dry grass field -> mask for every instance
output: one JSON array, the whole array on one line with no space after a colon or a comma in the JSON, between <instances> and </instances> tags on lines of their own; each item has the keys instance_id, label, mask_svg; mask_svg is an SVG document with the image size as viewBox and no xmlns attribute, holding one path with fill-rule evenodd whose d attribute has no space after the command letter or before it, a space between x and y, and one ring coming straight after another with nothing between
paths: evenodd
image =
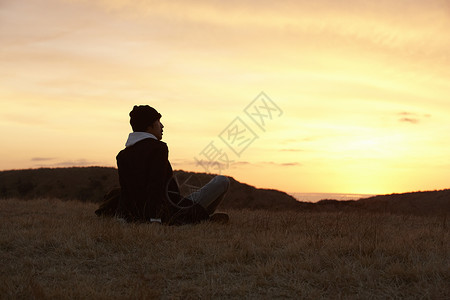
<instances>
[{"instance_id":1,"label":"dry grass field","mask_svg":"<svg viewBox=\"0 0 450 300\"><path fill-rule=\"evenodd\" d=\"M446 217L423 217L334 212L321 213L305 212L231 211L229 225L207 223L177 227L169 227L153 224L124 224L112 219L101 219L94 216L95 204L44 199L31 201L11 200L0 200L0 298L5 299L90 298L99 299L181 299L240 298L369 299L403 298L450 299L450 285L449 226Z\"/></svg>"}]
</instances>

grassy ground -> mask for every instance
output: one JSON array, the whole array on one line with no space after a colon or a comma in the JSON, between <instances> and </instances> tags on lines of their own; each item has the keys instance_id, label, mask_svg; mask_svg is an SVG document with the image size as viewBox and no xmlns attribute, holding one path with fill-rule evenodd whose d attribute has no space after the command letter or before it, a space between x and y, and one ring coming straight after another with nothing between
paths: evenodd
<instances>
[{"instance_id":1,"label":"grassy ground","mask_svg":"<svg viewBox=\"0 0 450 300\"><path fill-rule=\"evenodd\" d=\"M383 214L267 212L263 211L230 211L231 222L226 225L206 223L193 226L171 227L156 225L126 225L110 219L99 219L93 213L96 207L92 204L54 200L36 200L30 201L0 200L0 298L9 298L145 298L182 299L197 298L341 298L372 299L411 298L448 299L450 294L449 228L445 217L414 217Z\"/></svg>"}]
</instances>

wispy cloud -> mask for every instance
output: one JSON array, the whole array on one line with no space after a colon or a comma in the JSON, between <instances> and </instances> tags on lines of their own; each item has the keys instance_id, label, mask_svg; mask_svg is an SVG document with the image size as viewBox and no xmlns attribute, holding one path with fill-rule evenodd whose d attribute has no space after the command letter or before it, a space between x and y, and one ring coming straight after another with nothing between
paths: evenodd
<instances>
[{"instance_id":1,"label":"wispy cloud","mask_svg":"<svg viewBox=\"0 0 450 300\"><path fill-rule=\"evenodd\" d=\"M31 161L35 162L50 161L56 159L52 157L34 157L30 159L32 160Z\"/></svg>"},{"instance_id":2,"label":"wispy cloud","mask_svg":"<svg viewBox=\"0 0 450 300\"><path fill-rule=\"evenodd\" d=\"M269 165L273 166L284 167L289 167L302 166L302 164L298 162L282 162L266 161L262 162L240 161L234 161L227 164L222 162L215 161L211 162L203 161L198 162L185 160L181 161L182 160L176 160L177 162L171 164L178 168L178 166L189 166L193 167L200 168L199 172L220 173L229 169L233 169L241 167Z\"/></svg>"},{"instance_id":3,"label":"wispy cloud","mask_svg":"<svg viewBox=\"0 0 450 300\"><path fill-rule=\"evenodd\" d=\"M301 164L297 162L291 162L287 163L282 163L278 165L285 166L300 166Z\"/></svg>"},{"instance_id":4,"label":"wispy cloud","mask_svg":"<svg viewBox=\"0 0 450 300\"><path fill-rule=\"evenodd\" d=\"M296 166L301 166L302 164L298 162L285 162L283 163L270 161L268 162L262 162L262 164L271 165L281 166L285 167Z\"/></svg>"},{"instance_id":5,"label":"wispy cloud","mask_svg":"<svg viewBox=\"0 0 450 300\"><path fill-rule=\"evenodd\" d=\"M429 114L420 114L409 112L402 112L397 114L401 117L397 120L400 122L404 122L413 124L417 124L421 122L423 118L429 118L432 116Z\"/></svg>"},{"instance_id":6,"label":"wispy cloud","mask_svg":"<svg viewBox=\"0 0 450 300\"><path fill-rule=\"evenodd\" d=\"M38 164L34 165L37 167L64 167L85 166L93 166L102 165L97 162L84 159L79 159L77 160L70 160L60 161L52 163ZM49 162L47 161L55 160L55 158L34 158L34 160L32 159L35 162Z\"/></svg>"},{"instance_id":7,"label":"wispy cloud","mask_svg":"<svg viewBox=\"0 0 450 300\"><path fill-rule=\"evenodd\" d=\"M406 118L400 118L399 121L401 122L405 122L409 123L416 124L420 122L420 120L416 118L410 118L404 117Z\"/></svg>"},{"instance_id":8,"label":"wispy cloud","mask_svg":"<svg viewBox=\"0 0 450 300\"><path fill-rule=\"evenodd\" d=\"M78 159L80 160L70 161L64 161L53 164L56 166L87 166L98 165L98 162L92 161L85 159Z\"/></svg>"}]
</instances>

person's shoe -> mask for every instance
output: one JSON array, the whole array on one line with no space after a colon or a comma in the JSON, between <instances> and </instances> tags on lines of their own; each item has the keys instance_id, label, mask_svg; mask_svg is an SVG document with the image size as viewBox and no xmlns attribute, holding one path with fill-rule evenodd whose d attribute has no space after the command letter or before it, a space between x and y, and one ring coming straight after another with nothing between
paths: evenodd
<instances>
[{"instance_id":1,"label":"person's shoe","mask_svg":"<svg viewBox=\"0 0 450 300\"><path fill-rule=\"evenodd\" d=\"M224 213L213 213L215 214L211 215L209 221L212 222L221 224L225 224L228 223L229 219L229 218L228 214Z\"/></svg>"}]
</instances>

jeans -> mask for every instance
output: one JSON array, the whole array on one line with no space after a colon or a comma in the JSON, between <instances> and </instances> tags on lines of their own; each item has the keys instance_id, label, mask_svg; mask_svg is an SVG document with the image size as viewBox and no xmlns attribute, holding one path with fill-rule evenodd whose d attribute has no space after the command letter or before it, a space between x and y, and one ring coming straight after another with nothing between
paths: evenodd
<instances>
[{"instance_id":1,"label":"jeans","mask_svg":"<svg viewBox=\"0 0 450 300\"><path fill-rule=\"evenodd\" d=\"M204 207L209 215L213 214L217 207L221 202L225 196L230 184L229 179L225 176L219 175L216 176L199 190L194 192L187 197L194 202L199 204Z\"/></svg>"}]
</instances>

